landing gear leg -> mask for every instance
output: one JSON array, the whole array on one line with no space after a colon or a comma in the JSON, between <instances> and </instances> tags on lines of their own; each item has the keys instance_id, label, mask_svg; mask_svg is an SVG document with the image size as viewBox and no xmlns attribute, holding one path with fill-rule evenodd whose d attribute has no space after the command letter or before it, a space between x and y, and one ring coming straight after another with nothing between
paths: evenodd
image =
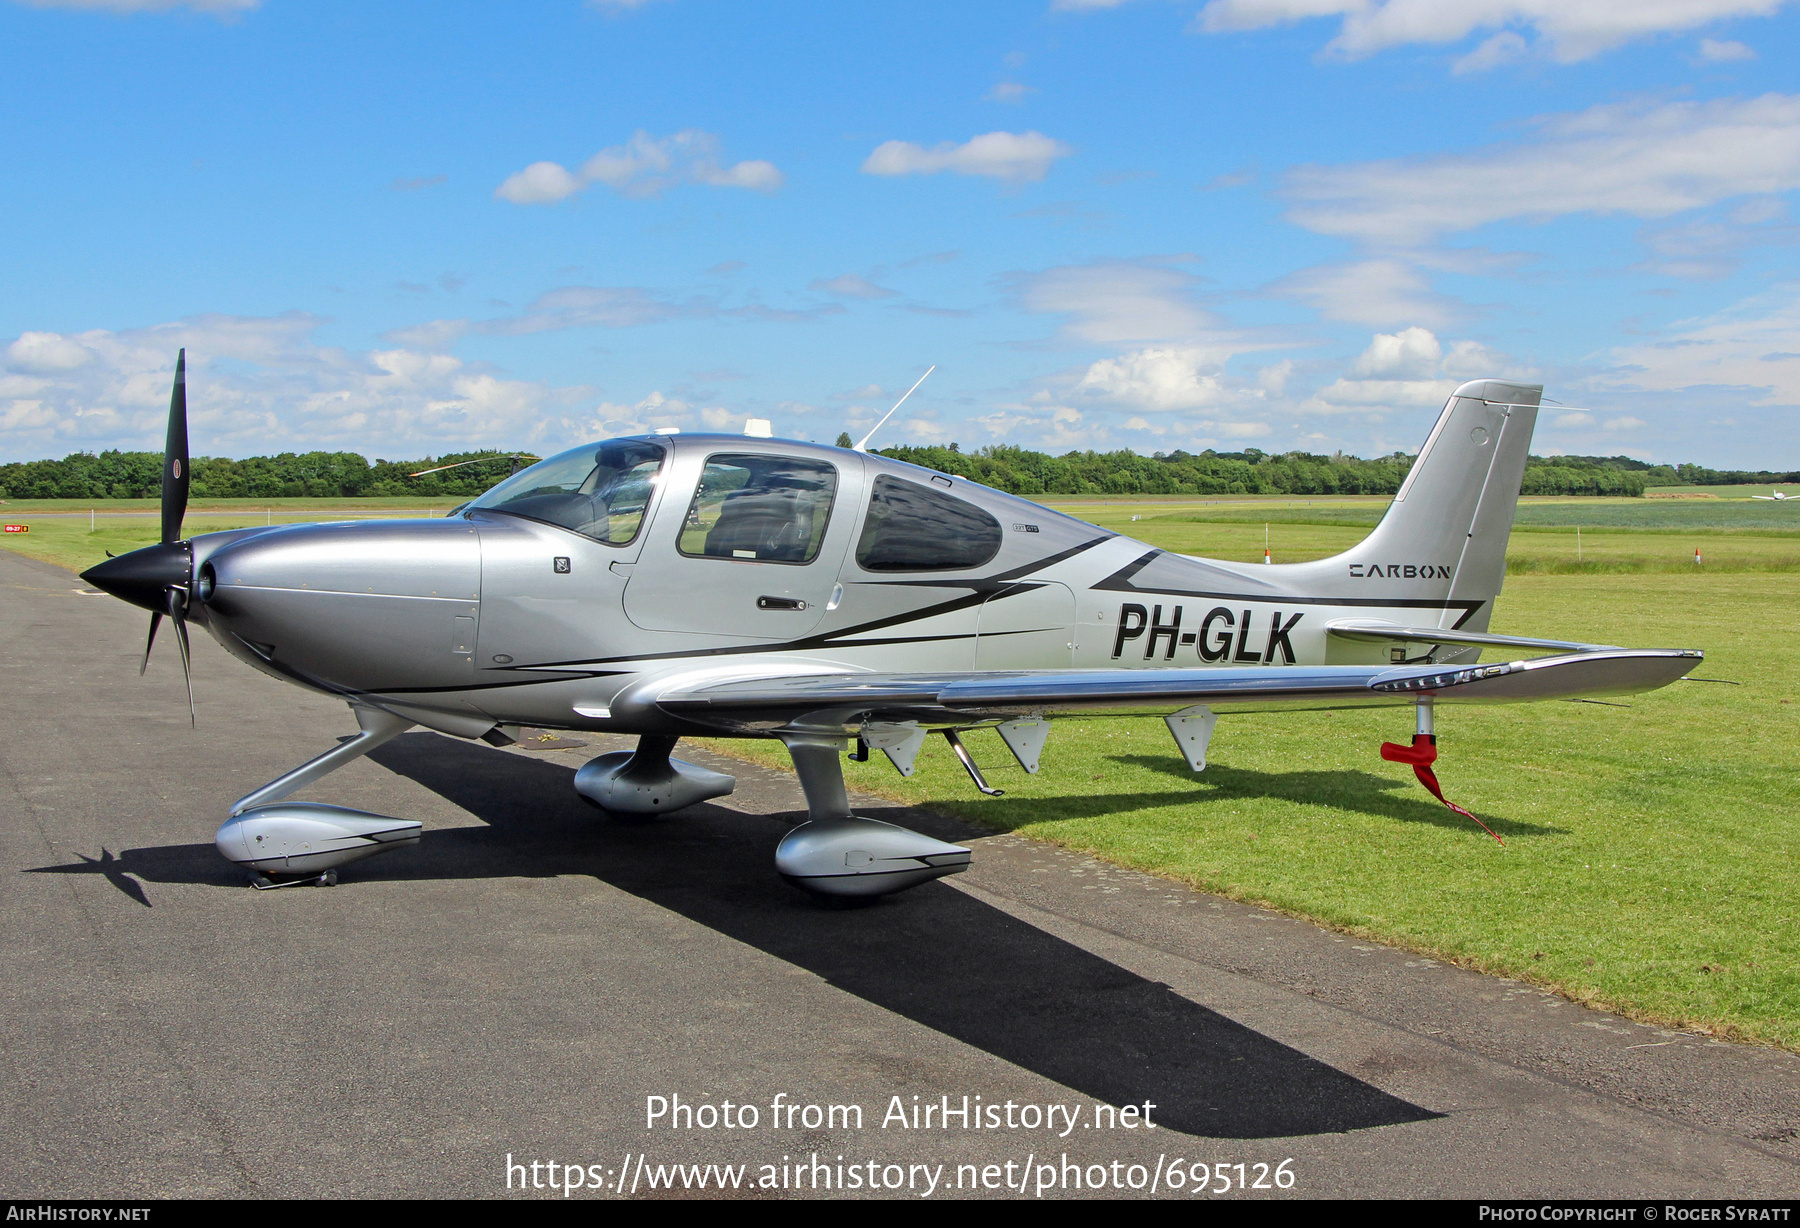
<instances>
[{"instance_id":1,"label":"landing gear leg","mask_svg":"<svg viewBox=\"0 0 1800 1228\"><path fill-rule=\"evenodd\" d=\"M786 834L776 851L776 868L789 882L816 894L839 897L872 897L887 894L967 869L971 851L889 823L851 814L840 761L849 740L841 734L798 732L780 734L795 765L808 805L808 821Z\"/></svg>"},{"instance_id":2,"label":"landing gear leg","mask_svg":"<svg viewBox=\"0 0 1800 1228\"><path fill-rule=\"evenodd\" d=\"M339 866L419 841L422 824L318 803L280 801L284 798L376 748L410 728L414 722L379 709L352 704L362 732L238 800L214 838L221 855L250 871L252 885L261 890L304 884L331 886L337 883Z\"/></svg>"},{"instance_id":3,"label":"landing gear leg","mask_svg":"<svg viewBox=\"0 0 1800 1228\"><path fill-rule=\"evenodd\" d=\"M234 817L251 808L286 797L376 748L412 727L415 723L381 710L352 704L361 732L331 749L238 800L229 811Z\"/></svg>"}]
</instances>

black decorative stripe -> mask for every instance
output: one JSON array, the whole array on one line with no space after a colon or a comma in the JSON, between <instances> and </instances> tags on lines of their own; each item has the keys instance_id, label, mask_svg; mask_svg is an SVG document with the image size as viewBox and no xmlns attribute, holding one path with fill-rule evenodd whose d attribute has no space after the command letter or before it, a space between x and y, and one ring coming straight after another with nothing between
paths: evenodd
<instances>
[{"instance_id":1,"label":"black decorative stripe","mask_svg":"<svg viewBox=\"0 0 1800 1228\"><path fill-rule=\"evenodd\" d=\"M991 599L1001 599L1037 589L1043 585L1014 583L1023 577L1084 552L1117 536L1104 534L1052 555L1046 556L994 576L981 578L854 581L850 583L897 587L957 588L967 590L961 595L925 607L790 641L623 655L613 657L537 663L536 667L602 665L618 663L799 651L826 648L914 643L976 638L967 633L874 639L853 638L891 627L963 610ZM525 670L532 666L514 666Z\"/></svg>"},{"instance_id":2,"label":"black decorative stripe","mask_svg":"<svg viewBox=\"0 0 1800 1228\"><path fill-rule=\"evenodd\" d=\"M1118 536L1109 532L1055 554L992 577L995 580L1012 580L1021 578L1073 557Z\"/></svg>"},{"instance_id":3,"label":"black decorative stripe","mask_svg":"<svg viewBox=\"0 0 1800 1228\"><path fill-rule=\"evenodd\" d=\"M1052 555L1044 557L992 576L971 578L938 578L868 581L851 581L855 583L897 587L922 587L963 588L992 592L1006 589L1010 583L1066 560L1114 538L1117 534L1105 534Z\"/></svg>"},{"instance_id":4,"label":"black decorative stripe","mask_svg":"<svg viewBox=\"0 0 1800 1228\"><path fill-rule=\"evenodd\" d=\"M552 677L489 683L472 682L456 685L435 687L361 688L349 687L314 676L258 651L236 634L231 632L233 638L253 652L260 661L282 676L302 686L349 700L376 695L435 694L543 685L578 677L587 678L613 676L625 672L616 670L562 671Z\"/></svg>"},{"instance_id":5,"label":"black decorative stripe","mask_svg":"<svg viewBox=\"0 0 1800 1228\"><path fill-rule=\"evenodd\" d=\"M847 640L833 640L832 647L847 647L880 646L973 639L977 638L976 633L957 633L953 634Z\"/></svg>"},{"instance_id":6,"label":"black decorative stripe","mask_svg":"<svg viewBox=\"0 0 1800 1228\"><path fill-rule=\"evenodd\" d=\"M1376 597L1309 597L1280 593L1253 594L1160 588L1142 588L1133 583L1133 577L1160 554L1168 553L1159 549L1150 551L1118 571L1091 586L1095 591L1114 591L1153 596L1168 596L1232 602L1246 601L1260 604L1350 606L1384 608L1453 609L1463 611L1450 629L1460 629L1469 618L1486 603L1484 599L1419 599Z\"/></svg>"},{"instance_id":7,"label":"black decorative stripe","mask_svg":"<svg viewBox=\"0 0 1800 1228\"><path fill-rule=\"evenodd\" d=\"M1023 582L989 578L971 578L966 579L885 581L853 581L860 586L867 586L959 589L990 594L1015 590L1025 591L1046 586L1041 582Z\"/></svg>"}]
</instances>

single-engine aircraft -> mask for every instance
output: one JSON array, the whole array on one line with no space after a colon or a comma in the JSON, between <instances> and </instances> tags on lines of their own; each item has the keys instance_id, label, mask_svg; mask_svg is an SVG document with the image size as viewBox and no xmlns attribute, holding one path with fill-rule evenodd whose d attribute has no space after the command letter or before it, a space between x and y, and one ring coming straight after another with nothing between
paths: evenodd
<instances>
[{"instance_id":1,"label":"single-engine aircraft","mask_svg":"<svg viewBox=\"0 0 1800 1228\"><path fill-rule=\"evenodd\" d=\"M145 665L160 621L168 617L189 670L187 623L196 622L247 666L348 703L362 732L235 802L215 842L262 887L335 882L338 866L419 840L420 823L326 805L282 800L415 725L502 746L526 727L637 735L636 751L601 754L577 771L574 789L605 812L659 816L732 791L733 777L670 757L682 736L773 738L786 744L804 792L809 816L778 844L777 871L822 896L879 896L967 868L971 850L851 812L840 757L879 749L905 777L930 732L941 734L980 791L993 795L962 735L991 727L1026 772L1036 772L1054 717L1083 713L1161 716L1192 770L1200 772L1218 713L1405 705L1417 714L1412 745L1383 744L1382 757L1410 765L1438 799L1434 713L1438 705L1582 698L1649 691L1689 674L1703 655L1491 634L1489 628L1542 388L1492 379L1464 383L1449 398L1386 514L1364 541L1338 556L1290 565L1246 565L1174 554L977 483L861 451L765 437L658 433L579 446L517 472L445 518L289 525L181 536L189 486L184 351L177 361L163 474L161 543L99 563L83 579L152 613ZM1480 664L1485 648L1544 654Z\"/></svg>"}]
</instances>

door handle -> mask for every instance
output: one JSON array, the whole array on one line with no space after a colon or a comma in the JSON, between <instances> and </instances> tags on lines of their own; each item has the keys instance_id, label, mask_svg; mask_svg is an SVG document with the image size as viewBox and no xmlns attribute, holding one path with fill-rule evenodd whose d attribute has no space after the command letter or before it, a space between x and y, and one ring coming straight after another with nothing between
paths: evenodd
<instances>
[{"instance_id":1,"label":"door handle","mask_svg":"<svg viewBox=\"0 0 1800 1228\"><path fill-rule=\"evenodd\" d=\"M763 610L802 611L806 609L806 603L799 599L764 595L757 598L757 608Z\"/></svg>"}]
</instances>

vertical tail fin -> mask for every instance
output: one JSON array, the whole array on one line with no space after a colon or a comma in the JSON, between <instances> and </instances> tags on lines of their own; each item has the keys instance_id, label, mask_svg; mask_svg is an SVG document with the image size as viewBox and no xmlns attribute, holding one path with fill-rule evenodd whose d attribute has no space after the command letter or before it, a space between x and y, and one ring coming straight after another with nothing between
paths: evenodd
<instances>
[{"instance_id":1,"label":"vertical tail fin","mask_svg":"<svg viewBox=\"0 0 1800 1228\"><path fill-rule=\"evenodd\" d=\"M1450 396L1396 497L1375 529L1361 543L1338 556L1280 568L1293 590L1362 599L1391 597L1432 603L1451 602L1436 625L1485 632L1504 577L1505 554L1540 401L1542 386L1482 379L1463 384Z\"/></svg>"},{"instance_id":2,"label":"vertical tail fin","mask_svg":"<svg viewBox=\"0 0 1800 1228\"><path fill-rule=\"evenodd\" d=\"M1372 534L1354 551L1359 555L1429 560L1450 571L1445 597L1484 602L1464 628L1485 631L1493 599L1502 589L1507 547L1543 387L1480 379L1463 384L1452 393L1390 508Z\"/></svg>"}]
</instances>

